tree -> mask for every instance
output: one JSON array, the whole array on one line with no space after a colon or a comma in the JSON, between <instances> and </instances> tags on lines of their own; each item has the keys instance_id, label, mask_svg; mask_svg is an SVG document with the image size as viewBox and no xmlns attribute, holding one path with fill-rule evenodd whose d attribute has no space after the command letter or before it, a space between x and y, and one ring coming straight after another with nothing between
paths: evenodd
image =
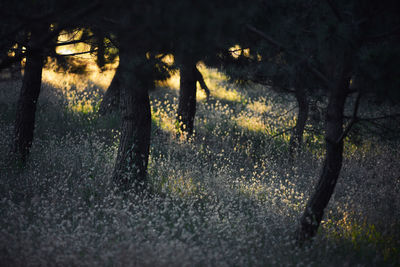
<instances>
[{"instance_id":1,"label":"tree","mask_svg":"<svg viewBox=\"0 0 400 267\"><path fill-rule=\"evenodd\" d=\"M292 134L289 143L289 151L292 158L295 154L295 152L299 152L303 142L303 136L309 115L310 95L317 90L318 82L306 73L305 62L297 57L290 57L280 48L280 44L274 43L277 47L266 46L264 39L271 39L262 32L250 25L247 26L248 33L243 33L237 36L237 45L233 48L218 53L218 61L227 75L235 82L246 84L249 82L265 85L263 86L280 94L290 94L294 96L297 102L298 110L296 124L292 129L287 129L285 131L292 130Z\"/></svg>"},{"instance_id":2,"label":"tree","mask_svg":"<svg viewBox=\"0 0 400 267\"><path fill-rule=\"evenodd\" d=\"M157 3L141 1L126 3L122 1L113 4L109 3L100 12L97 16L106 16L104 28L115 36L118 46L120 61L118 69L120 86L113 87L119 89L121 117L121 134L117 157L114 166L113 179L120 191L125 192L133 189L137 194L146 193L150 191L147 175L147 169L149 153L151 128L151 114L148 90L154 87L155 74L154 74L155 58L148 56L159 49L161 44L153 41L162 40L158 35L158 31L154 32L148 29L154 27L159 22ZM155 20L147 20L152 17Z\"/></svg>"},{"instance_id":3,"label":"tree","mask_svg":"<svg viewBox=\"0 0 400 267\"><path fill-rule=\"evenodd\" d=\"M185 59L182 63L180 70L180 89L179 102L177 116L181 131L183 132L187 132L189 136L193 134L194 122L195 115L196 111L196 85L197 81L196 72L196 61L189 59Z\"/></svg>"},{"instance_id":4,"label":"tree","mask_svg":"<svg viewBox=\"0 0 400 267\"><path fill-rule=\"evenodd\" d=\"M115 164L113 178L121 190L125 191L133 187L137 193L142 192L148 189L147 174L147 169L150 143L151 121L150 100L149 102L148 88L151 81L146 81L150 76L146 73L142 73L147 64L143 53L140 61L140 55L135 54L128 43L128 46L121 46L120 50L121 92L121 113L122 117L121 128L121 135L117 158Z\"/></svg>"},{"instance_id":5,"label":"tree","mask_svg":"<svg viewBox=\"0 0 400 267\"><path fill-rule=\"evenodd\" d=\"M42 70L44 62L44 55L43 50L38 47L40 47L41 37L49 30L49 25L45 24L34 25L30 32L30 38L27 53L23 81L17 106L17 112L14 129L14 134L13 151L23 163L25 161L32 144L35 121L36 105L40 93Z\"/></svg>"},{"instance_id":6,"label":"tree","mask_svg":"<svg viewBox=\"0 0 400 267\"><path fill-rule=\"evenodd\" d=\"M177 116L177 121L179 125L180 131L186 133L188 137L192 135L194 128L194 122L196 111L196 85L198 81L200 86L206 93L208 100L209 96L209 90L200 71L196 68L196 64L201 60L207 60L208 57L214 57L221 49L227 49L233 45L237 35L237 31L251 15L253 11L253 6L249 5L243 1L176 1L176 6L180 7L171 12L176 15L171 23L171 29L173 29L173 42L171 48L180 70L180 91Z\"/></svg>"},{"instance_id":7,"label":"tree","mask_svg":"<svg viewBox=\"0 0 400 267\"><path fill-rule=\"evenodd\" d=\"M373 2L353 1L288 1L269 1L260 6L261 15L253 21L254 25L247 25L248 29L264 40L266 48L278 54L283 65L288 67L288 75L295 77L290 69L295 70L296 62L302 62L303 68L313 75L311 81L321 87L323 95L327 95L328 105L326 112L325 127L326 153L321 175L315 189L308 202L300 221L297 238L300 243L310 239L315 235L322 219L326 207L334 191L341 170L343 155L343 142L354 124L358 121L358 111L361 101L361 96L366 97L368 91L364 88L357 88L356 92L350 88L352 77L364 78L360 70L364 68L370 69L372 65L365 64L362 58L363 51L372 49L383 42L389 45L392 56L398 58L395 51L396 43L393 38L399 31L400 22L397 15L399 11L399 4L392 1L384 1L378 4ZM357 93L351 119L344 128L344 114L348 96ZM377 85L374 90L381 90L385 80L381 76L376 78ZM389 77L392 82L399 78Z\"/></svg>"},{"instance_id":8,"label":"tree","mask_svg":"<svg viewBox=\"0 0 400 267\"><path fill-rule=\"evenodd\" d=\"M209 90L207 86L201 73L196 66L196 61L187 56L186 55L181 64L180 71L180 82L179 99L177 116L177 120L180 126L180 130L185 133L187 133L189 138L193 134L194 128L194 122L196 110L196 103L197 81L205 92L208 100L210 94Z\"/></svg>"},{"instance_id":9,"label":"tree","mask_svg":"<svg viewBox=\"0 0 400 267\"><path fill-rule=\"evenodd\" d=\"M158 1L137 1L127 4L123 1L115 3L107 8L107 20L111 29L119 38L120 42L121 70L122 80L121 84L122 126L121 138L118 155L115 166L114 178L127 188L131 185L139 185L138 191L147 187L146 171L149 152L150 128L151 123L148 96L148 91L156 77L157 72L153 72L154 66L163 70L162 63L156 55L173 53L177 58L184 58L189 55L195 59L205 55L210 51L215 51L215 46L228 44L228 37L234 31L235 21L240 21L234 16L244 11L241 7L242 2L227 3L223 1L189 1L177 0L172 2ZM188 84L192 96L195 88L197 78L195 64L196 60L184 61L185 65L182 69L182 85ZM181 96L185 99L181 103L188 101L195 108L195 98ZM148 62L143 61L146 54ZM122 67L125 64L132 67ZM192 112L188 119L191 121ZM133 103L136 107L130 107Z\"/></svg>"},{"instance_id":10,"label":"tree","mask_svg":"<svg viewBox=\"0 0 400 267\"><path fill-rule=\"evenodd\" d=\"M26 5L23 3L6 1L7 9L2 9L3 14L7 21L5 25L12 24L12 30L4 32L3 27L1 30L2 36L5 42L1 44L7 48L11 45L17 44L18 48L26 47L26 50L20 49L16 50L13 56L3 54L0 64L0 69L26 58L23 81L17 105L17 110L14 131L14 137L12 141L12 152L16 157L20 161L24 164L28 156L33 139L35 120L36 106L40 91L42 70L46 57L54 52L54 46L58 45L55 41L59 33L66 28L70 28L72 24L70 22L91 11L95 6L91 5L85 6L81 2L79 8L74 7L75 2L69 2L59 1L55 6L51 2L45 1L33 2ZM32 14L27 15L25 10L29 10Z\"/></svg>"},{"instance_id":11,"label":"tree","mask_svg":"<svg viewBox=\"0 0 400 267\"><path fill-rule=\"evenodd\" d=\"M195 112L196 112L196 83L199 82L200 86L205 92L208 100L210 95L210 92L201 73L196 66L196 62L191 62L191 64L186 61L182 63L180 69L180 78L181 80L180 85L179 102L177 119L180 125L181 132L187 132L189 136L193 133ZM121 82L121 72L118 66L112 81L103 98L99 108L99 114L104 115L108 113L119 109ZM165 79L175 72L175 66L168 66L167 64L163 64L167 73L163 74L161 79ZM160 61L158 64L162 64Z\"/></svg>"},{"instance_id":12,"label":"tree","mask_svg":"<svg viewBox=\"0 0 400 267\"><path fill-rule=\"evenodd\" d=\"M382 30L380 21L383 20L388 28L398 27L400 22L397 15L400 10L400 6L390 1L385 1L380 3L379 7L374 3L367 4L362 1L355 1L349 6L344 5L339 5L330 1L325 1L329 7L331 12L335 17L337 27L344 25L349 32L344 41L337 40L335 43L340 47L340 51L330 50L337 53L332 53L331 56L325 56L325 63L330 64L334 63L334 70L329 66L325 65L330 81L332 81L328 98L328 104L326 118L326 156L321 176L314 193L309 200L300 222L300 226L298 230L298 238L300 242L308 239L314 236L322 219L324 210L327 205L334 190L340 171L342 165L343 151L343 141L358 118L357 114L360 103L361 96L366 93L362 88L358 88L357 96L355 101L351 120L345 128L343 128L344 106L345 108L347 98L352 92L350 87L352 78L359 74L357 67L362 62L359 55L362 49L371 45L370 41L371 36L380 35L376 30ZM354 18L358 21L364 20L365 25L355 25ZM382 77L377 78L381 84L378 88L382 86ZM398 77L390 77L390 80L398 80ZM347 18L349 10L353 16ZM392 42L393 48L397 45ZM400 55L392 55L398 58ZM384 41L390 41L390 38ZM372 66L364 66L368 68Z\"/></svg>"},{"instance_id":13,"label":"tree","mask_svg":"<svg viewBox=\"0 0 400 267\"><path fill-rule=\"evenodd\" d=\"M294 93L298 106L298 110L296 124L293 130L293 134L290 138L289 145L289 152L291 156L292 156L302 148L304 131L308 119L309 113L309 99L307 89L300 84L298 84L294 89Z\"/></svg>"}]
</instances>

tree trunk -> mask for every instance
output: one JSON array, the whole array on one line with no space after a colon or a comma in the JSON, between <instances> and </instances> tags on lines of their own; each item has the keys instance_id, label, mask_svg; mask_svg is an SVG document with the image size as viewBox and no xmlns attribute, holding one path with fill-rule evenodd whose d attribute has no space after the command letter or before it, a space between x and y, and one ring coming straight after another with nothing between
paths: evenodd
<instances>
[{"instance_id":1,"label":"tree trunk","mask_svg":"<svg viewBox=\"0 0 400 267\"><path fill-rule=\"evenodd\" d=\"M300 87L296 88L295 91L295 95L298 105L298 114L296 124L292 135L290 139L289 146L289 151L291 156L293 156L302 147L303 139L303 135L307 120L308 119L309 107L308 99L304 88L300 86Z\"/></svg>"},{"instance_id":2,"label":"tree trunk","mask_svg":"<svg viewBox=\"0 0 400 267\"><path fill-rule=\"evenodd\" d=\"M105 62L105 47L104 42L105 36L103 32L101 31L95 31L95 33L97 37L97 46L98 44L97 51L97 57L96 62L98 66L101 70L104 70Z\"/></svg>"},{"instance_id":3,"label":"tree trunk","mask_svg":"<svg viewBox=\"0 0 400 267\"><path fill-rule=\"evenodd\" d=\"M181 131L188 134L188 136L193 135L195 112L196 114L196 92L197 72L196 65L195 61L189 60L185 60L182 65L180 72L180 88L179 103L178 110L177 119L179 123Z\"/></svg>"},{"instance_id":4,"label":"tree trunk","mask_svg":"<svg viewBox=\"0 0 400 267\"><path fill-rule=\"evenodd\" d=\"M119 147L113 175L113 179L116 183L121 191L125 191L130 189L134 189L136 193L142 193L148 190L147 173L151 128L151 114L147 83L142 80L146 78L138 74L142 72L141 68L145 62L144 60L139 61L137 56L127 49L127 52L120 48L120 54L121 88L121 111L122 117L121 134Z\"/></svg>"},{"instance_id":5,"label":"tree trunk","mask_svg":"<svg viewBox=\"0 0 400 267\"><path fill-rule=\"evenodd\" d=\"M32 28L29 49L26 54L26 62L24 72L23 81L17 105L16 119L14 129L13 152L17 158L23 163L25 162L30 150L32 143L34 131L36 106L41 88L42 69L44 64L44 57L41 50L37 48L44 31L47 31L47 27L43 26L42 27Z\"/></svg>"},{"instance_id":6,"label":"tree trunk","mask_svg":"<svg viewBox=\"0 0 400 267\"><path fill-rule=\"evenodd\" d=\"M118 110L120 102L121 73L120 68L121 67L117 67L115 74L102 100L99 107L99 111L98 111L100 115L104 115L112 112Z\"/></svg>"},{"instance_id":7,"label":"tree trunk","mask_svg":"<svg viewBox=\"0 0 400 267\"><path fill-rule=\"evenodd\" d=\"M319 226L323 217L324 211L334 191L342 165L343 149L343 115L345 102L348 94L351 72L351 63L345 58L346 63L336 85L331 89L328 103L326 119L326 131L325 135L326 143L326 154L322 172L314 193L309 200L307 204L304 212L301 218L297 237L300 244L316 235Z\"/></svg>"}]
</instances>

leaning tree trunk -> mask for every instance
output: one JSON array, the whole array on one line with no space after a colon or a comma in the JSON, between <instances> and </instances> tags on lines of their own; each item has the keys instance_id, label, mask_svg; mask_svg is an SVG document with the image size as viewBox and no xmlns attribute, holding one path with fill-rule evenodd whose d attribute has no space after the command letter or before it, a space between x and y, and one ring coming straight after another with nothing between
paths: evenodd
<instances>
[{"instance_id":1,"label":"leaning tree trunk","mask_svg":"<svg viewBox=\"0 0 400 267\"><path fill-rule=\"evenodd\" d=\"M348 94L351 70L351 62L346 62L337 84L331 89L328 103L326 119L326 131L325 135L326 143L326 154L322 172L320 178L313 194L307 204L304 212L300 220L300 224L297 237L300 244L310 239L316 235L319 226L323 217L324 211L334 191L342 165L343 151L343 115L345 102ZM349 59L344 59L348 61Z\"/></svg>"},{"instance_id":2,"label":"leaning tree trunk","mask_svg":"<svg viewBox=\"0 0 400 267\"><path fill-rule=\"evenodd\" d=\"M13 152L17 158L23 163L25 162L30 150L32 143L34 131L36 106L40 92L41 84L42 70L44 63L44 56L38 47L40 46L41 37L44 31L48 31L45 26L32 28L29 48L26 54L26 61L22 85L17 105L16 119L14 129Z\"/></svg>"},{"instance_id":3,"label":"leaning tree trunk","mask_svg":"<svg viewBox=\"0 0 400 267\"><path fill-rule=\"evenodd\" d=\"M302 147L304 130L305 128L308 117L309 111L309 107L308 100L305 89L303 87L299 86L299 87L295 89L295 95L298 105L298 112L296 124L289 142L289 151L292 156Z\"/></svg>"},{"instance_id":4,"label":"leaning tree trunk","mask_svg":"<svg viewBox=\"0 0 400 267\"><path fill-rule=\"evenodd\" d=\"M188 134L188 136L192 135L194 127L194 121L196 110L196 89L197 75L196 62L191 60L185 60L182 65L180 71L180 90L178 110L177 119L180 126L181 131Z\"/></svg>"},{"instance_id":5,"label":"leaning tree trunk","mask_svg":"<svg viewBox=\"0 0 400 267\"><path fill-rule=\"evenodd\" d=\"M121 109L122 117L120 142L113 175L113 179L116 183L121 191L125 191L130 189L134 189L136 193L141 193L146 192L148 188L147 175L151 128L151 116L150 105L147 84L142 80L146 78L141 76L144 60L139 63L136 55L129 51L125 52L121 48L120 52L121 56L120 60L121 82Z\"/></svg>"},{"instance_id":6,"label":"leaning tree trunk","mask_svg":"<svg viewBox=\"0 0 400 267\"><path fill-rule=\"evenodd\" d=\"M208 88L206 84L203 76L200 71L199 71L197 67L195 69L196 75L196 79L199 83L201 88L205 91L207 101L209 100L210 94L209 88Z\"/></svg>"},{"instance_id":7,"label":"leaning tree trunk","mask_svg":"<svg viewBox=\"0 0 400 267\"><path fill-rule=\"evenodd\" d=\"M115 74L105 94L99 107L99 111L98 111L100 115L104 115L112 112L118 110L120 102L120 96L121 78L121 74L120 67L117 67Z\"/></svg>"}]
</instances>

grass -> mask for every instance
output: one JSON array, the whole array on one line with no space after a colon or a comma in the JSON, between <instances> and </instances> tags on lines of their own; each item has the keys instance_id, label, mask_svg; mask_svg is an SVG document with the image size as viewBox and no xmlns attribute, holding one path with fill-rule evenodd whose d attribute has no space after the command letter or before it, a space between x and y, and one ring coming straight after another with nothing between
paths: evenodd
<instances>
[{"instance_id":1,"label":"grass","mask_svg":"<svg viewBox=\"0 0 400 267\"><path fill-rule=\"evenodd\" d=\"M320 172L322 161L321 137L307 132L307 146L299 158L288 160L287 149L289 133L270 138L295 124L294 102L257 85L249 85L245 88L232 84L218 71L199 66L211 91L211 99L207 102L200 91L194 137L187 141L177 137L175 123L177 103L176 77L151 92L153 129L149 168L149 177L157 193L153 198L144 198L131 194L123 198L116 193L110 180L118 146L119 128L119 115L114 113L101 118L95 113L106 84L98 73L92 77L54 73L49 69L44 72L44 84L38 107L35 137L30 158L25 169L9 166L7 156L15 110L15 103L20 85L18 81L0 83L0 102L5 111L0 114L0 170L0 262L5 266L75 266L188 266L323 266L364 265L395 266L399 264L400 232L400 182L399 143L368 139L357 145L347 142L344 164L335 193L326 211L326 215L314 244L301 248L295 248L293 236L300 216ZM108 73L104 73L104 79L111 79Z\"/></svg>"}]
</instances>

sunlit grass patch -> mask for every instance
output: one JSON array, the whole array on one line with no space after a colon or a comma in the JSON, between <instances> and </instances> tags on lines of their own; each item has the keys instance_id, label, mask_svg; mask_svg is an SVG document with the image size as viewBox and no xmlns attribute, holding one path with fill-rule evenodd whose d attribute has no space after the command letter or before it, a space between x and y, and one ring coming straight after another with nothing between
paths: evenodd
<instances>
[{"instance_id":1,"label":"sunlit grass patch","mask_svg":"<svg viewBox=\"0 0 400 267\"><path fill-rule=\"evenodd\" d=\"M57 89L62 89L66 87L74 87L80 91L85 90L86 87L91 84L102 90L107 89L115 73L116 64L109 66L106 70L101 72L97 65L92 61L95 59L85 59L84 64L87 64L87 68L85 73L80 74L61 71L56 70L55 63L51 61L47 64L43 70L42 81L47 83Z\"/></svg>"},{"instance_id":2,"label":"sunlit grass patch","mask_svg":"<svg viewBox=\"0 0 400 267\"><path fill-rule=\"evenodd\" d=\"M66 105L69 110L78 114L87 114L85 115L91 114L97 112L102 95L98 89L89 86L85 89L88 91L79 91L75 89L77 88L72 87L68 88L64 88L61 93L62 95L62 99Z\"/></svg>"},{"instance_id":3,"label":"sunlit grass patch","mask_svg":"<svg viewBox=\"0 0 400 267\"><path fill-rule=\"evenodd\" d=\"M75 112L79 113L88 114L94 112L94 109L92 100L88 99L87 100L79 101L76 105L70 104L70 109Z\"/></svg>"},{"instance_id":4,"label":"sunlit grass patch","mask_svg":"<svg viewBox=\"0 0 400 267\"><path fill-rule=\"evenodd\" d=\"M344 211L339 220L334 220L330 218L322 222L323 231L326 232L327 236L337 241L343 241L351 243L354 249L361 251L366 248L373 249L380 253L385 261L392 260L400 262L400 228L394 233L384 233L373 224L369 223L365 220L355 219L351 212Z\"/></svg>"},{"instance_id":5,"label":"sunlit grass patch","mask_svg":"<svg viewBox=\"0 0 400 267\"><path fill-rule=\"evenodd\" d=\"M197 65L197 66L199 70L202 74L204 79L207 84L210 83L215 84L213 83L222 82L227 82L229 79L226 75L219 71L215 68L210 68L201 62L200 61Z\"/></svg>"},{"instance_id":6,"label":"sunlit grass patch","mask_svg":"<svg viewBox=\"0 0 400 267\"><path fill-rule=\"evenodd\" d=\"M201 89L199 84L197 82L197 86L196 97L197 101L202 101L206 100L207 96L204 90Z\"/></svg>"},{"instance_id":7,"label":"sunlit grass patch","mask_svg":"<svg viewBox=\"0 0 400 267\"><path fill-rule=\"evenodd\" d=\"M249 102L246 107L248 109L256 114L260 115L273 112L272 107L272 105L268 105L267 101L266 101L265 97L260 97L259 99Z\"/></svg>"},{"instance_id":8,"label":"sunlit grass patch","mask_svg":"<svg viewBox=\"0 0 400 267\"><path fill-rule=\"evenodd\" d=\"M171 76L171 77L164 81L157 81L155 86L164 87L172 90L179 91L180 87L180 74L179 69L177 72L172 75ZM200 83L196 83L197 88L197 92L196 97L197 101L201 101L206 99L206 95L204 91L201 88L199 84Z\"/></svg>"},{"instance_id":9,"label":"sunlit grass patch","mask_svg":"<svg viewBox=\"0 0 400 267\"><path fill-rule=\"evenodd\" d=\"M108 87L114 77L115 71L118 65L118 57L114 63L106 65L103 72L97 65L95 55L88 53L79 56L71 60L77 64L84 66L82 73L75 73L69 69L64 70L57 65L56 61L49 59L43 70L42 77L42 82L52 88L56 92L47 92L47 97L50 98L58 97L58 99L49 99L54 103L61 101L67 104L69 110L76 113L87 114L96 112L102 96L104 92ZM85 44L74 44L76 45L61 46L57 48L57 52L61 54L67 54L91 50L89 46ZM77 38L83 33L79 31L75 37L70 34L61 34L59 38L61 42Z\"/></svg>"},{"instance_id":10,"label":"sunlit grass patch","mask_svg":"<svg viewBox=\"0 0 400 267\"><path fill-rule=\"evenodd\" d=\"M212 91L211 95L216 98L223 100L240 103L244 100L244 98L241 93L240 93L236 90L235 89L227 88L220 86Z\"/></svg>"},{"instance_id":11,"label":"sunlit grass patch","mask_svg":"<svg viewBox=\"0 0 400 267\"><path fill-rule=\"evenodd\" d=\"M239 126L251 131L263 133L261 132L265 132L265 128L266 128L261 118L254 117L250 117L244 116L241 114L235 120Z\"/></svg>"},{"instance_id":12,"label":"sunlit grass patch","mask_svg":"<svg viewBox=\"0 0 400 267\"><path fill-rule=\"evenodd\" d=\"M177 105L167 99L163 99L159 100L155 99L151 101L151 103L152 119L157 127L158 127L165 131L172 133L177 133L176 116ZM175 101L176 103L176 98Z\"/></svg>"},{"instance_id":13,"label":"sunlit grass patch","mask_svg":"<svg viewBox=\"0 0 400 267\"><path fill-rule=\"evenodd\" d=\"M223 74L219 72L215 69L205 67L204 64L199 63L198 66L199 70L202 74L206 84L210 90L211 96L216 98L236 102L240 102L244 100L244 96L236 90L232 88L226 88L227 77ZM157 81L155 85L162 87L167 87L173 90L179 90L180 86L180 72L178 71L165 81ZM197 101L206 99L206 95L197 82Z\"/></svg>"},{"instance_id":14,"label":"sunlit grass patch","mask_svg":"<svg viewBox=\"0 0 400 267\"><path fill-rule=\"evenodd\" d=\"M110 70L100 73L99 71L95 71L91 74L87 75L70 73L62 73L50 68L44 68L42 77L44 84L47 84L47 87L52 88L53 92L43 91L44 96L50 101L54 103L62 102L66 103L68 109L73 112L85 114L96 112L100 103L104 90L107 88L113 77L115 70Z\"/></svg>"},{"instance_id":15,"label":"sunlit grass patch","mask_svg":"<svg viewBox=\"0 0 400 267\"><path fill-rule=\"evenodd\" d=\"M201 61L197 66L199 70L202 74L207 85L210 90L212 97L222 100L230 101L239 103L245 101L246 98L245 95L234 88L228 82L228 77L224 74L216 69L206 67Z\"/></svg>"},{"instance_id":16,"label":"sunlit grass patch","mask_svg":"<svg viewBox=\"0 0 400 267\"><path fill-rule=\"evenodd\" d=\"M199 70L202 74L205 82L211 93L211 97L216 99L221 100L229 101L237 103L247 103L247 99L245 95L237 90L228 83L228 78L221 72L216 69L206 67L203 63L198 63L197 66ZM157 81L156 86L168 88L175 91L179 91L180 85L180 73L178 69L171 77L164 81ZM196 95L197 101L203 101L207 98L205 92L201 88L199 82L196 83L197 89L197 93Z\"/></svg>"}]
</instances>

